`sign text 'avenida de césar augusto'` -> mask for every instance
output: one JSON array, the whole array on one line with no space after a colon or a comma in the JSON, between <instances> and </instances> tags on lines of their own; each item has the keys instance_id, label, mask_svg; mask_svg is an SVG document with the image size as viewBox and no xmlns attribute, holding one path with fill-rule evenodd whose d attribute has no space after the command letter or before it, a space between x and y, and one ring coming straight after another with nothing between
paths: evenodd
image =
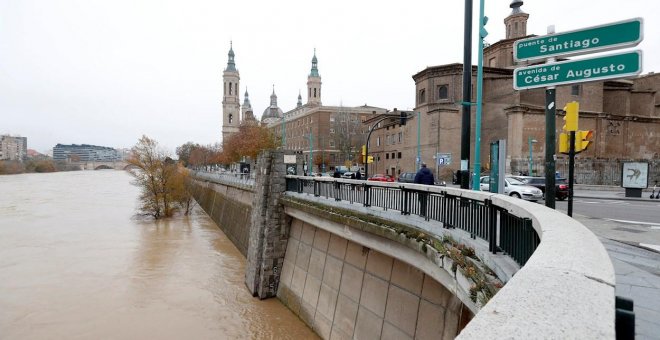
<instances>
[{"instance_id":1,"label":"sign text 'avenida de c\u00e9sar augusto'","mask_svg":"<svg viewBox=\"0 0 660 340\"><path fill-rule=\"evenodd\" d=\"M585 59L567 61L520 68L515 69L514 74L514 89L518 90L577 83L633 76L641 73L642 67L642 54L640 50L630 52L608 55Z\"/></svg>"},{"instance_id":2,"label":"sign text 'avenida de c\u00e9sar augusto'","mask_svg":"<svg viewBox=\"0 0 660 340\"><path fill-rule=\"evenodd\" d=\"M518 40L514 44L514 59L520 61L542 59L557 56L565 56L599 52L609 50L635 46L641 42L643 38L643 22L642 18L636 18L618 22L549 35Z\"/></svg>"}]
</instances>

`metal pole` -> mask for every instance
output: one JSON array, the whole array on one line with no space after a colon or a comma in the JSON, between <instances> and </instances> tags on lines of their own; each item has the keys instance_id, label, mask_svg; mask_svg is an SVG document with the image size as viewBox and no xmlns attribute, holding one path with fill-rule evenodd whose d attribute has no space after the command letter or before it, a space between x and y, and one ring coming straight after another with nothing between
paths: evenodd
<instances>
[{"instance_id":1,"label":"metal pole","mask_svg":"<svg viewBox=\"0 0 660 340\"><path fill-rule=\"evenodd\" d=\"M378 124L386 119L391 118L393 117L390 117L386 116L376 121L370 129L368 134L367 137L365 145L365 153L367 158L367 162L365 164L365 179L368 179L368 167L369 147L369 140L372 133L378 125Z\"/></svg>"},{"instance_id":2,"label":"metal pole","mask_svg":"<svg viewBox=\"0 0 660 340\"><path fill-rule=\"evenodd\" d=\"M311 168L310 173L313 172L313 166L314 168L313 159L313 133L310 129L310 134L309 138L310 144L310 161L309 163Z\"/></svg>"},{"instance_id":3,"label":"metal pole","mask_svg":"<svg viewBox=\"0 0 660 340\"><path fill-rule=\"evenodd\" d=\"M479 34L478 49L477 89L476 104L475 141L475 156L473 185L472 186L473 190L479 191L481 187L479 186L481 169L480 156L481 128L482 108L483 66L483 44L486 33L484 26L485 22L484 11L484 0L480 0Z\"/></svg>"},{"instance_id":4,"label":"metal pole","mask_svg":"<svg viewBox=\"0 0 660 340\"><path fill-rule=\"evenodd\" d=\"M528 175L531 176L532 176L533 164L533 152L532 147L533 149L532 141L532 137L530 136L528 137L529 153L529 170Z\"/></svg>"},{"instance_id":5,"label":"metal pole","mask_svg":"<svg viewBox=\"0 0 660 340\"><path fill-rule=\"evenodd\" d=\"M567 210L568 216L572 217L573 207L573 188L574 176L575 154L575 131L570 131L569 134L569 185L568 202L568 206Z\"/></svg>"},{"instance_id":6,"label":"metal pole","mask_svg":"<svg viewBox=\"0 0 660 340\"><path fill-rule=\"evenodd\" d=\"M421 112L417 112L417 123L418 121L417 128L417 153L416 168L416 172L417 170L418 172L421 167L421 158L420 141L421 121Z\"/></svg>"},{"instance_id":7,"label":"metal pole","mask_svg":"<svg viewBox=\"0 0 660 340\"><path fill-rule=\"evenodd\" d=\"M470 140L471 116L471 73L472 69L471 60L471 47L472 25L472 0L465 0L464 27L464 49L463 72L463 86L462 119L461 142L461 163L460 167L461 173L461 188L465 189L469 189L469 172Z\"/></svg>"},{"instance_id":8,"label":"metal pole","mask_svg":"<svg viewBox=\"0 0 660 340\"><path fill-rule=\"evenodd\" d=\"M546 145L545 156L545 181L546 185L545 200L545 205L550 208L555 209L555 155L556 133L556 90L554 86L546 87L546 99L545 114L546 126L545 141ZM554 26L549 26L547 34L554 34ZM554 62L554 58L548 58L546 62Z\"/></svg>"},{"instance_id":9,"label":"metal pole","mask_svg":"<svg viewBox=\"0 0 660 340\"><path fill-rule=\"evenodd\" d=\"M282 143L283 149L286 149L286 129L285 118L283 115L282 120Z\"/></svg>"}]
</instances>

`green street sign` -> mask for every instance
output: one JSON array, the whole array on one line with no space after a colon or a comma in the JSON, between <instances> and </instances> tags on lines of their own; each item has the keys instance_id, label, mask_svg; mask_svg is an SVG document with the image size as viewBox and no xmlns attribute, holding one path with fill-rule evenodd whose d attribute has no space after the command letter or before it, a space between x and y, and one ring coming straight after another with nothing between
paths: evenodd
<instances>
[{"instance_id":1,"label":"green street sign","mask_svg":"<svg viewBox=\"0 0 660 340\"><path fill-rule=\"evenodd\" d=\"M638 50L628 52L575 60L566 61L526 67L522 67L514 69L514 89L519 90L587 82L627 77L640 74L642 70L642 53Z\"/></svg>"},{"instance_id":2,"label":"green street sign","mask_svg":"<svg viewBox=\"0 0 660 340\"><path fill-rule=\"evenodd\" d=\"M542 59L558 56L563 56L576 55L597 52L634 46L643 40L643 18L635 18L628 20L585 28L577 30L518 40L514 44L514 60L519 61Z\"/></svg>"}]
</instances>

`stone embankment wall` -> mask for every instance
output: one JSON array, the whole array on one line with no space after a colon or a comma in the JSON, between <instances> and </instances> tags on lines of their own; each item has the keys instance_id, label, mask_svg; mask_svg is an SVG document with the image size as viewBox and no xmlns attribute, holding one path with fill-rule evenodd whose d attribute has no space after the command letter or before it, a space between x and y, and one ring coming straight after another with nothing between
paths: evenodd
<instances>
[{"instance_id":1,"label":"stone embankment wall","mask_svg":"<svg viewBox=\"0 0 660 340\"><path fill-rule=\"evenodd\" d=\"M250 220L252 212L252 203L254 195L254 191L235 185L214 183L197 179L190 179L188 183L189 189L196 201L220 228L234 244L244 256L247 256L249 240L250 226Z\"/></svg>"},{"instance_id":2,"label":"stone embankment wall","mask_svg":"<svg viewBox=\"0 0 660 340\"><path fill-rule=\"evenodd\" d=\"M343 338L368 339L388 338L399 339L453 339L471 318L471 313L458 298L442 285L420 270L390 256L366 247L294 218L291 223L289 238L278 290L279 299L325 339Z\"/></svg>"}]
</instances>

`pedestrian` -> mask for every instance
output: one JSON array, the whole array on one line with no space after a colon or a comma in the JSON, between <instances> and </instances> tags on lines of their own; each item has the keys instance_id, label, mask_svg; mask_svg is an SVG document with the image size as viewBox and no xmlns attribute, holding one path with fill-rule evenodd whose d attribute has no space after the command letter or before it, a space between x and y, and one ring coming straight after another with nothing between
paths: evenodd
<instances>
[{"instance_id":1,"label":"pedestrian","mask_svg":"<svg viewBox=\"0 0 660 340\"><path fill-rule=\"evenodd\" d=\"M414 183L418 184L433 185L434 183L434 176L432 172L428 169L426 163L422 163L420 168L415 177ZM418 201L420 205L420 216L426 217L428 192L423 192L419 191L418 194Z\"/></svg>"},{"instance_id":2,"label":"pedestrian","mask_svg":"<svg viewBox=\"0 0 660 340\"><path fill-rule=\"evenodd\" d=\"M334 178L341 178L341 174L338 168L335 168L333 175Z\"/></svg>"},{"instance_id":3,"label":"pedestrian","mask_svg":"<svg viewBox=\"0 0 660 340\"><path fill-rule=\"evenodd\" d=\"M362 175L360 171L358 170L355 175L357 177L355 177L357 180L361 180L362 179Z\"/></svg>"},{"instance_id":4,"label":"pedestrian","mask_svg":"<svg viewBox=\"0 0 660 340\"><path fill-rule=\"evenodd\" d=\"M419 184L433 185L434 183L434 176L432 172L427 168L427 164L422 162L421 166L414 179L414 183Z\"/></svg>"}]
</instances>

